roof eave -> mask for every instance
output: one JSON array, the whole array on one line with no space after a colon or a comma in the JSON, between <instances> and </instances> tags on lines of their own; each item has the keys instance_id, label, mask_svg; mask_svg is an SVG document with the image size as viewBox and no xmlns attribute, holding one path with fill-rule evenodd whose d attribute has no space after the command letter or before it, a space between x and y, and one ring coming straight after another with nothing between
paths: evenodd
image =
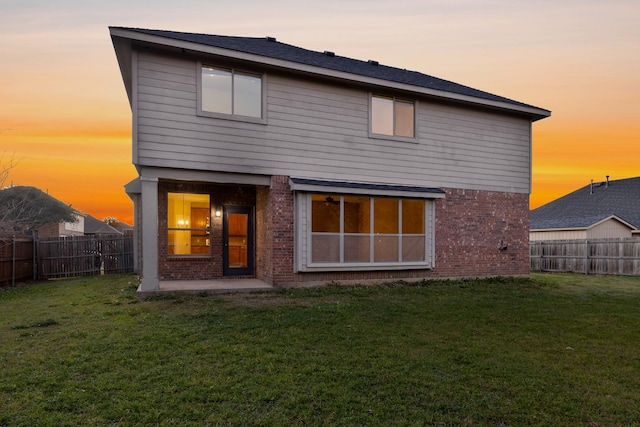
<instances>
[{"instance_id":1,"label":"roof eave","mask_svg":"<svg viewBox=\"0 0 640 427\"><path fill-rule=\"evenodd\" d=\"M110 28L111 37L123 81L128 97L131 106L132 103L132 48L131 37L124 35L122 35L120 30L116 28Z\"/></svg>"},{"instance_id":2,"label":"roof eave","mask_svg":"<svg viewBox=\"0 0 640 427\"><path fill-rule=\"evenodd\" d=\"M554 228L534 229L530 229L530 232L548 232L569 231L586 231L586 230L591 227L557 227L559 228Z\"/></svg>"},{"instance_id":3,"label":"roof eave","mask_svg":"<svg viewBox=\"0 0 640 427\"><path fill-rule=\"evenodd\" d=\"M523 105L516 105L505 102L490 100L439 90L376 78L340 71L249 53L195 43L156 35L152 35L115 27L110 27L110 31L122 73L128 70L123 69L123 61L126 69L126 54L122 61L114 37L167 46L188 51L219 56L310 74L375 86L380 86L461 103L492 108L528 116L532 122L551 116L551 111L531 106ZM124 49L120 45L120 49L125 54ZM131 43L127 46L131 49ZM130 90L127 88L128 95Z\"/></svg>"},{"instance_id":4,"label":"roof eave","mask_svg":"<svg viewBox=\"0 0 640 427\"><path fill-rule=\"evenodd\" d=\"M563 227L551 228L537 229L531 228L529 232L539 232L562 231L583 231L588 230L605 222L609 220L614 220L631 229L635 231L636 227L619 217L615 215L610 215L587 226L575 227Z\"/></svg>"}]
</instances>

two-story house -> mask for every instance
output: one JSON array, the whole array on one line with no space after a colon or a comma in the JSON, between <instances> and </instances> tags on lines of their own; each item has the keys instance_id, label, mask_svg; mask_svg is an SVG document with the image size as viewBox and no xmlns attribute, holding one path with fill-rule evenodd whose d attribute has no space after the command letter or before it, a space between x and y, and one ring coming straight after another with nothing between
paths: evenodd
<instances>
[{"instance_id":1,"label":"two-story house","mask_svg":"<svg viewBox=\"0 0 640 427\"><path fill-rule=\"evenodd\" d=\"M531 185L532 123L551 114L546 110L416 72L343 57L329 51L316 52L279 42L274 38L233 37L117 27L109 28L133 115L133 162L140 176L125 187L134 202L138 268L142 274L141 292L160 290L164 282L198 280L254 278L275 286L315 282L528 275L529 267L529 196Z\"/></svg>"}]
</instances>

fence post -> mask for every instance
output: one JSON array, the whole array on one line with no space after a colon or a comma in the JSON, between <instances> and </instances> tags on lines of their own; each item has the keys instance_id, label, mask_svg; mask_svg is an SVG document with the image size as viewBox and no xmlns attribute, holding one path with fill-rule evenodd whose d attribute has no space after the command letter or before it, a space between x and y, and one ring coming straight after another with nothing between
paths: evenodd
<instances>
[{"instance_id":1,"label":"fence post","mask_svg":"<svg viewBox=\"0 0 640 427\"><path fill-rule=\"evenodd\" d=\"M586 240L585 241L585 273L583 274L588 275L589 273L589 243L588 239Z\"/></svg>"},{"instance_id":2,"label":"fence post","mask_svg":"<svg viewBox=\"0 0 640 427\"><path fill-rule=\"evenodd\" d=\"M37 237L38 237L37 231L33 231L32 236L32 271L33 279L34 281L38 279L38 261L39 259L37 253L38 245L38 241Z\"/></svg>"},{"instance_id":3,"label":"fence post","mask_svg":"<svg viewBox=\"0 0 640 427\"><path fill-rule=\"evenodd\" d=\"M121 262L121 272L125 274L125 246L124 233L120 236L121 252L120 250Z\"/></svg>"},{"instance_id":4,"label":"fence post","mask_svg":"<svg viewBox=\"0 0 640 427\"><path fill-rule=\"evenodd\" d=\"M13 235L12 240L12 286L15 286L15 280L16 270L15 266L16 254L16 237L17 236Z\"/></svg>"}]
</instances>

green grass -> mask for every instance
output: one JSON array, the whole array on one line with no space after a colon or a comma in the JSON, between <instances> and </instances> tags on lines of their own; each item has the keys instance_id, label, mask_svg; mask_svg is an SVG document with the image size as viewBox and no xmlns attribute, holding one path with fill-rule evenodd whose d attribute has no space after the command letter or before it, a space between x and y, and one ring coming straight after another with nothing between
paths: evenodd
<instances>
[{"instance_id":1,"label":"green grass","mask_svg":"<svg viewBox=\"0 0 640 427\"><path fill-rule=\"evenodd\" d=\"M531 279L507 279L399 283L362 287L331 287L224 296L185 296L156 298L140 302L135 298L136 276L106 276L57 281L0 291L0 426L86 426L317 425L628 426L640 426L640 278L534 274Z\"/></svg>"}]
</instances>

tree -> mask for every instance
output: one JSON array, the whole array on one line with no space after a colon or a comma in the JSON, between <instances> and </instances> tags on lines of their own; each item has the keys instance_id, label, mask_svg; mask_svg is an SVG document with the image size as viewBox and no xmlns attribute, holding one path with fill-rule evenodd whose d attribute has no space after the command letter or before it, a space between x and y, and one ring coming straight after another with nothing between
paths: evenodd
<instances>
[{"instance_id":1,"label":"tree","mask_svg":"<svg viewBox=\"0 0 640 427\"><path fill-rule=\"evenodd\" d=\"M103 219L104 220L102 221L111 226L114 226L118 224L119 222L119 221L116 217L110 216L108 216Z\"/></svg>"},{"instance_id":2,"label":"tree","mask_svg":"<svg viewBox=\"0 0 640 427\"><path fill-rule=\"evenodd\" d=\"M24 186L4 187L10 172L18 163L12 155L10 161L4 162L4 152L0 157L0 232L24 232L30 230L35 230L47 224L65 222L77 222L78 219L70 205L65 204L34 187Z\"/></svg>"},{"instance_id":3,"label":"tree","mask_svg":"<svg viewBox=\"0 0 640 427\"><path fill-rule=\"evenodd\" d=\"M77 222L78 219L71 206L63 203L49 195L34 187L24 186L17 186L15 187L10 187L0 190L0 231L11 232L24 232L30 230L35 230L47 224L65 222Z\"/></svg>"},{"instance_id":4,"label":"tree","mask_svg":"<svg viewBox=\"0 0 640 427\"><path fill-rule=\"evenodd\" d=\"M15 186L6 187L6 182L12 169L16 167L19 161L15 159L15 154L9 160L5 160L5 152L0 157L0 232L23 232L37 229L46 224L65 222L77 222L78 219L70 205L65 204L34 187L20 186Z\"/></svg>"},{"instance_id":5,"label":"tree","mask_svg":"<svg viewBox=\"0 0 640 427\"><path fill-rule=\"evenodd\" d=\"M16 167L18 162L15 158L15 154L11 156L11 158L7 161L5 161L5 157L6 153L4 151L0 156L0 189L4 188L7 180L9 176L11 170Z\"/></svg>"}]
</instances>

